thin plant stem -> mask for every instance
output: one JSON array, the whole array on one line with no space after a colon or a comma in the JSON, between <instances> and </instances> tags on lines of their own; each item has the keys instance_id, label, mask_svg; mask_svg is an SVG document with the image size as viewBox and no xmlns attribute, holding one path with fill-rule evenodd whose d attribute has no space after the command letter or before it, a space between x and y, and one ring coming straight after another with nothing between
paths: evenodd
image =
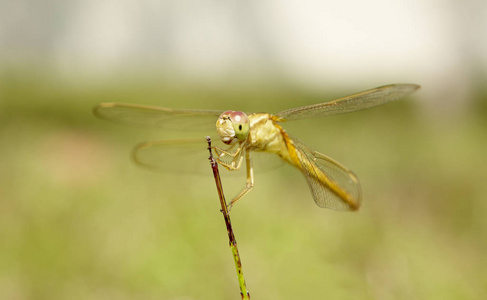
<instances>
[{"instance_id":1,"label":"thin plant stem","mask_svg":"<svg viewBox=\"0 0 487 300\"><path fill-rule=\"evenodd\" d=\"M246 285L242 269L242 265L239 254L236 240L233 231L224 195L221 181L218 168L218 164L214 158L212 154L211 142L211 138L207 136L208 145L208 149L210 154L209 158L214 177L222 209L221 210L224 217L229 239L229 244L234 258L240 289L242 299L250 299L250 295L246 288Z\"/></svg>"}]
</instances>

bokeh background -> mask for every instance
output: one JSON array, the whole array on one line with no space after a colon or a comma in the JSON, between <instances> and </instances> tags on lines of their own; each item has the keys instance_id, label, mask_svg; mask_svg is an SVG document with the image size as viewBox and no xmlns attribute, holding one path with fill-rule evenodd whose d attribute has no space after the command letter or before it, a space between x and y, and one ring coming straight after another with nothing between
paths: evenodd
<instances>
[{"instance_id":1,"label":"bokeh background","mask_svg":"<svg viewBox=\"0 0 487 300\"><path fill-rule=\"evenodd\" d=\"M361 179L364 195L363 207L356 213L340 213L316 207L301 174L289 166L256 173L256 188L236 206L231 215L243 263L243 270L253 299L487 299L487 187L486 183L487 123L487 2L480 0L454 1L415 0L405 1L178 1L90 0L50 1L6 0L0 3L0 299L239 299L238 283L210 167L207 175L193 176L190 167L181 162L181 171L155 173L137 167L129 158L130 149L139 141L176 137L176 133L150 128L126 126L97 120L91 113L92 106L104 101L120 101L180 108L206 108L272 112L320 102L389 83L418 83L423 88L407 99L363 112L287 124L286 129L309 145L350 167ZM224 171L224 187L229 199L244 183L243 175L233 179Z\"/></svg>"}]
</instances>

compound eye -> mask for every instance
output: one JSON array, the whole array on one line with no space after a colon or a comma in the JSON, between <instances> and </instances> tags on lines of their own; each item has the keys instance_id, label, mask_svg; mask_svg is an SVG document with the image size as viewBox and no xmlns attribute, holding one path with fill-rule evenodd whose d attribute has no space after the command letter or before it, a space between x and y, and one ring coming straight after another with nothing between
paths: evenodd
<instances>
[{"instance_id":1,"label":"compound eye","mask_svg":"<svg viewBox=\"0 0 487 300\"><path fill-rule=\"evenodd\" d=\"M250 127L250 123L248 118L246 114L242 112L238 111L234 111L229 114L229 117L232 122L235 132L235 134L238 140L242 141L246 139L248 135Z\"/></svg>"}]
</instances>

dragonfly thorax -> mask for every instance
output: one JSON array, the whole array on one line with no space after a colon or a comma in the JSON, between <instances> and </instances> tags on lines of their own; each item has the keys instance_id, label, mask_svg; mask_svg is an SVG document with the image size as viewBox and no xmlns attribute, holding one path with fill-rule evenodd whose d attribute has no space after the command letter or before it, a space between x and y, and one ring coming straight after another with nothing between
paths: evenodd
<instances>
[{"instance_id":1,"label":"dragonfly thorax","mask_svg":"<svg viewBox=\"0 0 487 300\"><path fill-rule=\"evenodd\" d=\"M249 132L250 125L249 120L246 114L242 112L236 111L226 111L220 115L216 123L216 128L222 142L226 144L233 144L238 141L243 141L247 139Z\"/></svg>"}]
</instances>

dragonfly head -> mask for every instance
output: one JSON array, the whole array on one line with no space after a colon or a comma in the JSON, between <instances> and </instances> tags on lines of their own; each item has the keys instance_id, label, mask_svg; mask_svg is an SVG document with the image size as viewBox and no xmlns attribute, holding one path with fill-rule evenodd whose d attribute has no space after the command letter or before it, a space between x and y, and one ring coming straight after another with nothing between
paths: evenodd
<instances>
[{"instance_id":1,"label":"dragonfly head","mask_svg":"<svg viewBox=\"0 0 487 300\"><path fill-rule=\"evenodd\" d=\"M228 144L232 144L238 141L243 141L247 139L249 131L250 125L249 120L246 114L242 112L236 111L226 111L220 115L216 123L216 128L219 135L223 143Z\"/></svg>"}]
</instances>

